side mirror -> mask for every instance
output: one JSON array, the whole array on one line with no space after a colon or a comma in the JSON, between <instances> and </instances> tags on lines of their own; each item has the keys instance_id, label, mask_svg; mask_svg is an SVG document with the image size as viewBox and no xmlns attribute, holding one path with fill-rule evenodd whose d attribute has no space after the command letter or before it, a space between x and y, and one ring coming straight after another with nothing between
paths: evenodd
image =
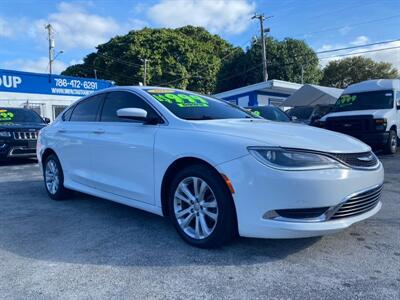
<instances>
[{"instance_id":1,"label":"side mirror","mask_svg":"<svg viewBox=\"0 0 400 300\"><path fill-rule=\"evenodd\" d=\"M295 116L291 116L291 121L296 122L298 121L298 118Z\"/></svg>"},{"instance_id":2,"label":"side mirror","mask_svg":"<svg viewBox=\"0 0 400 300\"><path fill-rule=\"evenodd\" d=\"M146 122L147 120L147 111L143 110L145 109L137 108L124 108L117 110L117 116L120 118L133 120L141 122Z\"/></svg>"},{"instance_id":3,"label":"side mirror","mask_svg":"<svg viewBox=\"0 0 400 300\"><path fill-rule=\"evenodd\" d=\"M51 121L49 118L45 117L43 119L46 124L49 124Z\"/></svg>"}]
</instances>

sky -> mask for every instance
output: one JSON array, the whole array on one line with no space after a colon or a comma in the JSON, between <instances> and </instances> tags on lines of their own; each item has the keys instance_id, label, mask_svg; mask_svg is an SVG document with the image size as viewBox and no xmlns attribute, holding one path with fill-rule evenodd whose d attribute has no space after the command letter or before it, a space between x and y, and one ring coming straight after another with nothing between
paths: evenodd
<instances>
[{"instance_id":1,"label":"sky","mask_svg":"<svg viewBox=\"0 0 400 300\"><path fill-rule=\"evenodd\" d=\"M220 35L234 45L244 48L249 45L253 37L259 34L259 22L250 18L256 13L263 13L268 18L264 25L270 29L270 35L279 40L289 37L304 40L317 52L347 47L357 47L348 50L320 53L320 63L323 68L330 60L344 58L347 54L369 51L363 55L378 61L388 61L400 70L400 0L208 0L104 0L82 1L28 0L0 0L0 68L44 73L48 72L48 44L45 24L51 23L55 30L56 53L63 51L57 57L54 66L55 73L59 73L70 65L80 63L85 56L94 51L98 44L106 42L115 35L122 35L133 29L138 30L144 27L158 28L163 27L175 28L187 25L201 26L213 33ZM396 40L389 43L367 46L367 44L389 41Z\"/></svg>"}]
</instances>

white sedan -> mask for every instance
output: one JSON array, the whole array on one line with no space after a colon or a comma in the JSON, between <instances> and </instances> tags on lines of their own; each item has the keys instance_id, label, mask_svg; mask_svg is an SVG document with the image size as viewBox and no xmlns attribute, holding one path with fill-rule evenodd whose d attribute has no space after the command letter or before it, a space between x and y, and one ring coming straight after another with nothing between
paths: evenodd
<instances>
[{"instance_id":1,"label":"white sedan","mask_svg":"<svg viewBox=\"0 0 400 300\"><path fill-rule=\"evenodd\" d=\"M190 244L200 247L216 247L228 241L237 233L242 236L265 238L291 238L317 236L342 230L377 213L381 207L380 197L384 176L383 166L367 145L351 137L333 132L298 124L274 122L256 117L232 104L206 96L182 90L154 87L115 87L90 95L73 104L50 125L40 131L37 147L38 158L43 170L45 187L51 199L63 199L69 190L75 190L121 203L160 215L169 216L181 237Z\"/></svg>"}]
</instances>

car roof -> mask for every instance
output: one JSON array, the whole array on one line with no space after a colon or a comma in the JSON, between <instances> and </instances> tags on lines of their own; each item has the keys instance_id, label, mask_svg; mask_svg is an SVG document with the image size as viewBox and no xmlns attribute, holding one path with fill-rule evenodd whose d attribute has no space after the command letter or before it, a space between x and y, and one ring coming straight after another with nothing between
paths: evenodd
<instances>
[{"instance_id":1,"label":"car roof","mask_svg":"<svg viewBox=\"0 0 400 300\"><path fill-rule=\"evenodd\" d=\"M398 79L378 79L374 80L369 80L350 85L344 90L343 94L348 94L364 92L372 91L387 90L400 90L400 80Z\"/></svg>"}]
</instances>

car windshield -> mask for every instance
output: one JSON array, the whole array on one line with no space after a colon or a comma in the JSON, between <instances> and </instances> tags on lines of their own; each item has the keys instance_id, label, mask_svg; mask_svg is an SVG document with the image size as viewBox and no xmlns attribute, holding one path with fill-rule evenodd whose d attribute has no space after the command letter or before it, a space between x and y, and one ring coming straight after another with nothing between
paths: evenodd
<instances>
[{"instance_id":1,"label":"car windshield","mask_svg":"<svg viewBox=\"0 0 400 300\"><path fill-rule=\"evenodd\" d=\"M262 118L274 121L286 122L290 122L290 119L283 111L276 107L268 106L265 106L261 107L248 107L248 108L251 112L257 116L261 116Z\"/></svg>"},{"instance_id":2,"label":"car windshield","mask_svg":"<svg viewBox=\"0 0 400 300\"><path fill-rule=\"evenodd\" d=\"M314 108L310 106L299 106L293 108L288 111L287 110L287 114L291 117L295 116L296 117L299 119L304 120L309 119L312 113Z\"/></svg>"},{"instance_id":3,"label":"car windshield","mask_svg":"<svg viewBox=\"0 0 400 300\"><path fill-rule=\"evenodd\" d=\"M7 108L0 108L0 123L44 123L43 119L36 113L32 111L27 109Z\"/></svg>"},{"instance_id":4,"label":"car windshield","mask_svg":"<svg viewBox=\"0 0 400 300\"><path fill-rule=\"evenodd\" d=\"M393 91L389 90L384 90L382 91L373 91L358 93L342 95L337 101L333 109L334 112L350 111L359 110L382 109L389 109L393 107L394 98Z\"/></svg>"},{"instance_id":5,"label":"car windshield","mask_svg":"<svg viewBox=\"0 0 400 300\"><path fill-rule=\"evenodd\" d=\"M256 118L250 114L250 113L231 103L206 96L186 91L156 88L145 89L145 91L162 104L175 115L181 119L190 120L206 120L223 119L246 118Z\"/></svg>"}]
</instances>

